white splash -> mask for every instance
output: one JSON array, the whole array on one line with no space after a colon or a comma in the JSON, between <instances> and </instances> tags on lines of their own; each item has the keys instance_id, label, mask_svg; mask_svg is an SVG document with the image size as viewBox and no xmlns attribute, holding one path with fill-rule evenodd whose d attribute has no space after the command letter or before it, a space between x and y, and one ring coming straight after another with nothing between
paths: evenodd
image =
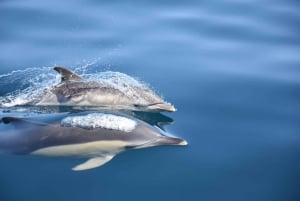
<instances>
[{"instance_id":1,"label":"white splash","mask_svg":"<svg viewBox=\"0 0 300 201\"><path fill-rule=\"evenodd\" d=\"M153 89L146 83L142 81L137 78L132 77L124 73L119 72L105 71L107 72L102 72L95 74L85 74L85 80L88 81L93 81L97 82L100 86L106 86L110 88L115 89L121 92L127 97L135 102L136 104L145 105L153 103L165 102L164 99L157 95Z\"/></svg>"},{"instance_id":2,"label":"white splash","mask_svg":"<svg viewBox=\"0 0 300 201\"><path fill-rule=\"evenodd\" d=\"M131 132L137 126L137 122L129 118L124 117L111 114L99 113L92 113L87 115L79 116L72 116L64 118L61 122L62 127L63 126L74 127L78 127L87 129L102 128L127 132Z\"/></svg>"},{"instance_id":3,"label":"white splash","mask_svg":"<svg viewBox=\"0 0 300 201\"><path fill-rule=\"evenodd\" d=\"M52 67L43 67L37 68L28 68L27 69L14 71L8 74L0 75L0 86L1 90L0 95L0 107L11 107L19 105L25 105L29 103L39 99L43 94L57 83L59 83L60 78L58 74L53 71Z\"/></svg>"},{"instance_id":4,"label":"white splash","mask_svg":"<svg viewBox=\"0 0 300 201\"><path fill-rule=\"evenodd\" d=\"M44 94L60 82L60 75L52 69L54 67L42 67L40 68L29 68L24 70L14 71L8 74L0 75L0 107L11 107L21 105L28 105L34 104L39 101ZM94 63L90 63L75 69L75 73L80 74L87 82L91 81L95 81L102 86L106 86L121 92L130 99L135 100L135 104L146 105L152 103L164 102L163 98L159 97L149 85L124 73L108 71L95 73L87 73Z\"/></svg>"}]
</instances>

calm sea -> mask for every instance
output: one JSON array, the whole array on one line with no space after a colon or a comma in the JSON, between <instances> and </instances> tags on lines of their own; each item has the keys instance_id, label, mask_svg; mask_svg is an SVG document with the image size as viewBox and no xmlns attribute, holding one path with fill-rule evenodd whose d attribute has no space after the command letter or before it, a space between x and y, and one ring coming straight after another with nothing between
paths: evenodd
<instances>
[{"instance_id":1,"label":"calm sea","mask_svg":"<svg viewBox=\"0 0 300 201\"><path fill-rule=\"evenodd\" d=\"M125 73L147 83L167 100L175 105L178 111L164 114L173 119L173 123L165 127L168 132L185 139L190 143L187 147L158 147L129 151L119 155L109 163L100 168L82 172L74 172L69 169L82 162L82 159L66 158L52 158L0 155L0 201L100 201L112 200L211 201L293 201L300 200L300 89L300 2L295 0L216 0L160 1L132 0L108 1L86 0L63 1L59 0L44 1L32 0L0 0L0 66L0 97L4 97L10 92L28 88L31 83L44 83L56 74L51 69L55 64L85 71L79 73L92 73L114 71Z\"/></svg>"}]
</instances>

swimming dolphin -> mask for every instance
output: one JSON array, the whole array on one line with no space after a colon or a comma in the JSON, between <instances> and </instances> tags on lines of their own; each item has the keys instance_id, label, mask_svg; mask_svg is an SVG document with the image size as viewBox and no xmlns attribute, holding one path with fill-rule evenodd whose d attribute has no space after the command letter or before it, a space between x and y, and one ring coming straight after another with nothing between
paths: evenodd
<instances>
[{"instance_id":1,"label":"swimming dolphin","mask_svg":"<svg viewBox=\"0 0 300 201\"><path fill-rule=\"evenodd\" d=\"M122 115L110 113L97 113L58 114L57 117L53 114L47 116L49 120L46 124L45 120L37 121L29 118L3 117L0 122L0 150L5 153L20 154L29 154L47 156L51 156L82 157L89 158L87 161L72 168L75 171L92 169L100 166L108 162L117 154L127 149L135 149L163 145L188 145L185 140L173 137L166 136L163 131L140 120Z\"/></svg>"},{"instance_id":2,"label":"swimming dolphin","mask_svg":"<svg viewBox=\"0 0 300 201\"><path fill-rule=\"evenodd\" d=\"M61 83L45 93L42 98L33 104L38 105L60 105L93 106L111 106L117 108L150 111L163 111L174 112L176 109L171 104L166 102L151 90L149 88L137 86L128 86L124 83L121 89L107 82L89 81L84 80L83 78L66 68L57 66L53 68L61 75Z\"/></svg>"}]
</instances>

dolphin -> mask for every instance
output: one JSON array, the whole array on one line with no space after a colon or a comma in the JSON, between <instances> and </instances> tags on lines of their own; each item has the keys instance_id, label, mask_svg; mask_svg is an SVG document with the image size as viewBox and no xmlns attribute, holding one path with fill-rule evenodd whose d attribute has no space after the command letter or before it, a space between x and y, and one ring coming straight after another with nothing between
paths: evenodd
<instances>
[{"instance_id":1,"label":"dolphin","mask_svg":"<svg viewBox=\"0 0 300 201\"><path fill-rule=\"evenodd\" d=\"M135 86L127 86L125 83L121 88L107 82L93 81L84 80L81 76L64 67L57 66L53 68L61 75L61 83L44 93L40 99L30 104L48 106L52 105L77 106L106 106L120 109L129 109L141 111L165 111L172 112L177 111L172 104L166 102L155 93L147 87Z\"/></svg>"},{"instance_id":2,"label":"dolphin","mask_svg":"<svg viewBox=\"0 0 300 201\"><path fill-rule=\"evenodd\" d=\"M48 121L45 121L45 118L28 118L6 117L1 118L0 123L0 150L2 153L19 154L27 154L44 156L63 157L79 157L88 158L88 160L72 168L74 171L86 170L98 167L110 161L115 155L128 149L136 149L164 145L187 145L186 141L179 138L167 136L165 132L142 121L135 118L115 113L94 112L90 113L83 112L74 114L67 113L53 114L46 115Z\"/></svg>"}]
</instances>

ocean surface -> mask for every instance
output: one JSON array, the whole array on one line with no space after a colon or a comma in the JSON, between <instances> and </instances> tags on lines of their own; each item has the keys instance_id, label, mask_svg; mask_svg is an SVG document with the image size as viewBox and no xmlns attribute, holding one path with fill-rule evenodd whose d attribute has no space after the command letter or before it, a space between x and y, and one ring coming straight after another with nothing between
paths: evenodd
<instances>
[{"instance_id":1,"label":"ocean surface","mask_svg":"<svg viewBox=\"0 0 300 201\"><path fill-rule=\"evenodd\" d=\"M129 151L119 154L110 162L99 168L87 171L75 172L70 169L85 160L74 158L55 158L9 155L0 155L0 201L88 201L125 200L151 201L155 200L168 201L295 201L300 200L300 24L300 2L295 0L235 0L139 1L130 0L114 1L79 0L72 1L2 0L0 4L0 99L1 103L0 116L29 115L35 112L20 108L8 107L30 98L38 90L53 86L59 82L59 76L51 69L56 65L65 66L84 76L96 76L114 73L132 77L148 86L178 109L173 113L162 113L172 123L165 126L166 132L187 140L190 145L183 147L157 147Z\"/></svg>"}]
</instances>

